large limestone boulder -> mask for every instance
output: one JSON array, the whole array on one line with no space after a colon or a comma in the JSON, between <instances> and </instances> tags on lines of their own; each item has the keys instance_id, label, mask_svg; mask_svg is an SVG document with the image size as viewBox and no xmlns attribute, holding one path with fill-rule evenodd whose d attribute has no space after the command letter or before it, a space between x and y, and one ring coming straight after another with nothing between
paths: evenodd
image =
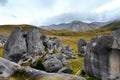
<instances>
[{"instance_id":1,"label":"large limestone boulder","mask_svg":"<svg viewBox=\"0 0 120 80\"><path fill-rule=\"evenodd\" d=\"M19 27L18 27L14 30L13 31L9 37L6 43L5 42L4 51L4 58L5 58L14 62L18 62L23 56L26 52L27 48L26 44L26 40L25 39L23 30Z\"/></svg>"},{"instance_id":2,"label":"large limestone boulder","mask_svg":"<svg viewBox=\"0 0 120 80\"><path fill-rule=\"evenodd\" d=\"M44 48L41 38L40 40L41 33L40 35L39 29L38 29L34 27L33 29L32 27L28 33L27 38L27 53L31 55L41 55L45 54Z\"/></svg>"},{"instance_id":3,"label":"large limestone boulder","mask_svg":"<svg viewBox=\"0 0 120 80\"><path fill-rule=\"evenodd\" d=\"M84 78L73 75L61 73L49 73L42 71L38 70L28 67L26 67L25 70L25 72L29 74L31 76L30 79L31 80L87 80L85 79Z\"/></svg>"},{"instance_id":4,"label":"large limestone boulder","mask_svg":"<svg viewBox=\"0 0 120 80\"><path fill-rule=\"evenodd\" d=\"M47 57L44 62L45 63L43 63L47 72L56 72L62 68L63 66L62 62L56 58L56 57L51 55L50 57L50 55L48 56Z\"/></svg>"},{"instance_id":5,"label":"large limestone boulder","mask_svg":"<svg viewBox=\"0 0 120 80\"><path fill-rule=\"evenodd\" d=\"M113 33L109 35L99 36L96 37L91 39L91 40L87 45L86 51L86 55L84 57L84 71L89 74L102 80L117 80L117 79L119 80L120 78L120 70L119 72L120 68L120 45L119 47L120 43L120 29L113 32Z\"/></svg>"},{"instance_id":6,"label":"large limestone boulder","mask_svg":"<svg viewBox=\"0 0 120 80\"><path fill-rule=\"evenodd\" d=\"M9 77L10 76L19 69L21 68L21 66L15 63L10 61L3 58L0 58L0 77Z\"/></svg>"}]
</instances>

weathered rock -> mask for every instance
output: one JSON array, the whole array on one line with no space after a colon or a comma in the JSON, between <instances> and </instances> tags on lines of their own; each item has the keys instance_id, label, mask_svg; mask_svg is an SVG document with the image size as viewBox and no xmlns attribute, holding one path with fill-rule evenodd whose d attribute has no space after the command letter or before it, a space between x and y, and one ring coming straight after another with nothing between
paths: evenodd
<instances>
[{"instance_id":1,"label":"weathered rock","mask_svg":"<svg viewBox=\"0 0 120 80\"><path fill-rule=\"evenodd\" d=\"M78 42L78 55L80 56L84 56L86 53L85 54L87 43L84 39L80 39Z\"/></svg>"},{"instance_id":2,"label":"weathered rock","mask_svg":"<svg viewBox=\"0 0 120 80\"><path fill-rule=\"evenodd\" d=\"M47 36L43 35L41 35L40 38L41 39L44 46L47 47L47 43L49 40L49 38Z\"/></svg>"},{"instance_id":3,"label":"weathered rock","mask_svg":"<svg viewBox=\"0 0 120 80\"><path fill-rule=\"evenodd\" d=\"M77 58L74 52L73 53L73 49L68 45L64 47L63 48L61 51L61 53L63 53L65 57L66 55L66 58L74 58L72 59Z\"/></svg>"},{"instance_id":4,"label":"weathered rock","mask_svg":"<svg viewBox=\"0 0 120 80\"><path fill-rule=\"evenodd\" d=\"M0 58L0 77L7 77L11 76L14 72L21 68L21 66L15 63L10 61L3 58Z\"/></svg>"},{"instance_id":5,"label":"weathered rock","mask_svg":"<svg viewBox=\"0 0 120 80\"><path fill-rule=\"evenodd\" d=\"M26 52L26 47L27 49L25 38L23 37L24 33L22 29L18 27L11 33L11 34L8 39L6 43L5 42L4 51L4 58L5 58L14 62L18 62L23 56Z\"/></svg>"},{"instance_id":6,"label":"weathered rock","mask_svg":"<svg viewBox=\"0 0 120 80\"><path fill-rule=\"evenodd\" d=\"M44 48L41 38L40 40L41 33L40 35L39 29L38 29L34 27L33 29L32 27L28 33L27 38L27 53L34 56L35 55L41 55L45 54Z\"/></svg>"},{"instance_id":7,"label":"weathered rock","mask_svg":"<svg viewBox=\"0 0 120 80\"><path fill-rule=\"evenodd\" d=\"M50 52L52 54L55 48L55 45L54 41L50 40L48 40L47 45L47 49L49 54Z\"/></svg>"},{"instance_id":8,"label":"weathered rock","mask_svg":"<svg viewBox=\"0 0 120 80\"><path fill-rule=\"evenodd\" d=\"M114 43L112 47L112 48L116 49L120 49L120 29L119 29L115 31L111 34L114 38Z\"/></svg>"},{"instance_id":9,"label":"weathered rock","mask_svg":"<svg viewBox=\"0 0 120 80\"><path fill-rule=\"evenodd\" d=\"M6 78L3 77L9 77L15 73L17 71L21 70L26 73L23 74L27 74L31 76L30 77L29 80L37 80L38 78L41 79L51 79L51 78L55 80L56 79L69 80L67 79L81 80L86 80L83 78L72 75L60 73L61 74L55 73L48 73L44 71L34 69L30 67L22 67L18 64L10 61L3 58L0 58L0 79L3 80L10 80Z\"/></svg>"},{"instance_id":10,"label":"weathered rock","mask_svg":"<svg viewBox=\"0 0 120 80\"><path fill-rule=\"evenodd\" d=\"M70 61L66 59L66 55L65 55L61 53L56 53L58 54L53 54L54 58L55 57L63 63L61 64L66 64Z\"/></svg>"},{"instance_id":11,"label":"weathered rock","mask_svg":"<svg viewBox=\"0 0 120 80\"><path fill-rule=\"evenodd\" d=\"M55 57L51 55L52 56L48 56L48 58L44 60L46 61L43 63L45 67L47 72L56 72L62 68L63 66L62 62Z\"/></svg>"},{"instance_id":12,"label":"weathered rock","mask_svg":"<svg viewBox=\"0 0 120 80\"><path fill-rule=\"evenodd\" d=\"M114 32L110 35L99 36L97 37L92 39L87 45L86 51L86 55L84 57L84 71L89 74L98 78L102 80L114 80L118 79L119 80L120 78L120 63L119 65L120 59L120 48L119 43L120 45L119 41L120 43L120 30L118 30Z\"/></svg>"},{"instance_id":13,"label":"weathered rock","mask_svg":"<svg viewBox=\"0 0 120 80\"><path fill-rule=\"evenodd\" d=\"M47 42L47 47L48 53L53 53L54 50L58 51L56 52L60 52L60 51L62 48L62 44L61 40L60 40L55 37L51 38L50 37L48 41Z\"/></svg>"},{"instance_id":14,"label":"weathered rock","mask_svg":"<svg viewBox=\"0 0 120 80\"><path fill-rule=\"evenodd\" d=\"M87 80L85 79L84 78L73 75L61 73L57 74L59 73L47 73L43 71L38 70L28 67L26 67L25 70L25 72L31 75L30 80L37 80L38 79L43 80L41 79L48 80L59 80L57 79L64 80Z\"/></svg>"},{"instance_id":15,"label":"weathered rock","mask_svg":"<svg viewBox=\"0 0 120 80\"><path fill-rule=\"evenodd\" d=\"M4 35L0 35L0 47L3 47L6 42L8 38L8 37Z\"/></svg>"},{"instance_id":16,"label":"weathered rock","mask_svg":"<svg viewBox=\"0 0 120 80\"><path fill-rule=\"evenodd\" d=\"M57 72L59 73L71 73L73 70L71 66L66 66L64 67Z\"/></svg>"}]
</instances>

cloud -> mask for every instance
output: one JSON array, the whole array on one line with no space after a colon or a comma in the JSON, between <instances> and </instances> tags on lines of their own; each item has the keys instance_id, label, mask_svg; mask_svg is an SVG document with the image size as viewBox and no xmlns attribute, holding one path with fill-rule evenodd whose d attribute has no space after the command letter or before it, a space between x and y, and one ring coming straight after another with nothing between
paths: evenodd
<instances>
[{"instance_id":1,"label":"cloud","mask_svg":"<svg viewBox=\"0 0 120 80\"><path fill-rule=\"evenodd\" d=\"M8 1L9 0L0 0L0 5L4 6L4 4L5 6Z\"/></svg>"},{"instance_id":2,"label":"cloud","mask_svg":"<svg viewBox=\"0 0 120 80\"><path fill-rule=\"evenodd\" d=\"M120 10L116 7L119 7L119 4L117 3L118 6L110 8L110 9L107 7L104 5L108 5L113 4L113 0L91 0L92 1L84 0L0 0L0 5L3 5L1 6L0 7L0 24L23 24L21 23L27 24L42 25L46 25L56 23L69 22L73 20L79 20L88 22L99 21L108 21L112 19L115 19L120 15L118 14ZM119 0L114 0L115 1L114 4ZM108 8L108 10L106 9ZM102 12L99 12L100 11ZM111 17L113 18L110 18Z\"/></svg>"},{"instance_id":3,"label":"cloud","mask_svg":"<svg viewBox=\"0 0 120 80\"><path fill-rule=\"evenodd\" d=\"M113 1L103 5L104 6L101 6L91 12L93 12L100 13L105 11L109 11L113 10L117 8L120 8L120 0L113 0Z\"/></svg>"}]
</instances>

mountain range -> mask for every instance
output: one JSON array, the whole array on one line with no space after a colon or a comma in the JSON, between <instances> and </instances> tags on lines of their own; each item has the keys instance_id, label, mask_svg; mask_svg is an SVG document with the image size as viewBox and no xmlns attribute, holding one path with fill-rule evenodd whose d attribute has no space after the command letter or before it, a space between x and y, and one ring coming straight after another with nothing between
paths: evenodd
<instances>
[{"instance_id":1,"label":"mountain range","mask_svg":"<svg viewBox=\"0 0 120 80\"><path fill-rule=\"evenodd\" d=\"M54 24L46 26L40 26L43 28L49 30L66 30L79 31L85 31L97 29L104 26L108 24L108 22L97 22L87 23L79 21L73 21L69 23L68 23Z\"/></svg>"}]
</instances>

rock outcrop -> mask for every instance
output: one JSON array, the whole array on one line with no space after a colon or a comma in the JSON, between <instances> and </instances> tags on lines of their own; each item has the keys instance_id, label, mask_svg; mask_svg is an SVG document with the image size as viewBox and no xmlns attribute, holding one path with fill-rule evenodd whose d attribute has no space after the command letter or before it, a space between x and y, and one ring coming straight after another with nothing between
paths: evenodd
<instances>
[{"instance_id":1,"label":"rock outcrop","mask_svg":"<svg viewBox=\"0 0 120 80\"><path fill-rule=\"evenodd\" d=\"M119 44L120 46L119 40L120 42L120 29L116 31L115 31L111 34L110 35L98 36L94 38L93 37L89 43L88 41L88 45L87 43L85 52L86 54L84 56L84 72L98 78L102 80L113 80L120 79L120 63L119 65L120 59L120 48Z\"/></svg>"},{"instance_id":2,"label":"rock outcrop","mask_svg":"<svg viewBox=\"0 0 120 80\"><path fill-rule=\"evenodd\" d=\"M19 62L19 61L23 56L26 52L27 48L26 43L26 41L23 35L24 35L24 34L23 30L19 27L17 27L11 34L8 39L6 43L5 42L4 51L4 58L5 58L14 62Z\"/></svg>"},{"instance_id":3,"label":"rock outcrop","mask_svg":"<svg viewBox=\"0 0 120 80\"><path fill-rule=\"evenodd\" d=\"M73 70L69 67L65 66L65 64L68 64L70 58L76 58L76 55L74 54L73 49L69 46L63 46L61 40L55 37L48 38L47 36L40 34L39 29L34 27L30 29L31 30L27 33L29 34L25 34L22 29L18 27L12 32L7 41L5 44L4 49L4 58L8 59L9 60L17 63L21 65L27 64L29 66L36 68L36 67L38 68L39 64L43 65L43 66L47 72L58 72L58 71L62 73L63 72L69 73L69 72ZM39 66L39 68L41 71L42 69ZM42 57L42 61L41 59Z\"/></svg>"},{"instance_id":4,"label":"rock outcrop","mask_svg":"<svg viewBox=\"0 0 120 80\"><path fill-rule=\"evenodd\" d=\"M32 27L28 33L27 38L27 53L31 55L41 55L45 54L44 47L41 39L40 38L41 35L38 29L34 27L33 29Z\"/></svg>"},{"instance_id":5,"label":"rock outcrop","mask_svg":"<svg viewBox=\"0 0 120 80\"><path fill-rule=\"evenodd\" d=\"M10 79L5 77L10 77L12 75L17 71L20 71L21 70L27 74L30 75L29 80L34 80L41 79L39 80L46 79L50 79L54 80L58 79L67 80L71 79L76 80L86 80L84 78L78 77L73 75L60 73L59 74L57 73L48 73L44 71L34 69L30 67L23 67L16 63L10 61L3 58L0 58L0 79L3 80L8 80Z\"/></svg>"},{"instance_id":6,"label":"rock outcrop","mask_svg":"<svg viewBox=\"0 0 120 80\"><path fill-rule=\"evenodd\" d=\"M46 69L47 72L56 72L62 68L63 66L62 62L55 57L53 56L51 57L50 55L46 61L45 59L44 65ZM50 58L49 59L49 57L50 57Z\"/></svg>"},{"instance_id":7,"label":"rock outcrop","mask_svg":"<svg viewBox=\"0 0 120 80\"><path fill-rule=\"evenodd\" d=\"M10 61L3 58L0 58L0 77L7 77L11 76L14 72L21 68L21 66L20 65Z\"/></svg>"},{"instance_id":8,"label":"rock outcrop","mask_svg":"<svg viewBox=\"0 0 120 80\"><path fill-rule=\"evenodd\" d=\"M78 42L78 55L80 55L84 56L86 53L85 54L87 43L84 39L80 39Z\"/></svg>"},{"instance_id":9,"label":"rock outcrop","mask_svg":"<svg viewBox=\"0 0 120 80\"><path fill-rule=\"evenodd\" d=\"M8 38L7 36L1 35L0 36L0 47L3 47L6 42Z\"/></svg>"}]
</instances>

